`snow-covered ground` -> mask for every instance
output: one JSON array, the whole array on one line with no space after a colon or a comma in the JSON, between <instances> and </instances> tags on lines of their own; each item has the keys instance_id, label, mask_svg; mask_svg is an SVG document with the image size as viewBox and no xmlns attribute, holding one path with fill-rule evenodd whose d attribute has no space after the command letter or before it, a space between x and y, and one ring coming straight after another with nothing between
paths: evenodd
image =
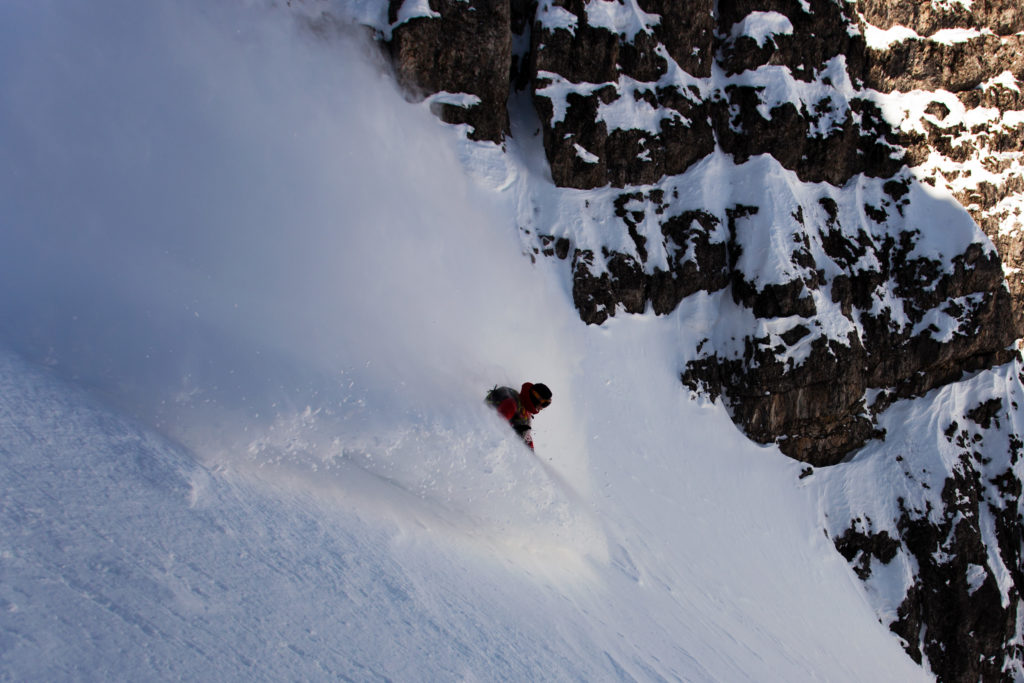
<instances>
[{"instance_id":1,"label":"snow-covered ground","mask_svg":"<svg viewBox=\"0 0 1024 683\"><path fill-rule=\"evenodd\" d=\"M557 212L532 148L511 144L508 156L460 141L459 133L403 99L364 43L297 29L283 12L257 3L111 0L82 4L14 0L0 8L0 419L0 678L15 680L469 680L926 681L876 615L860 582L823 532L819 478L800 479L801 465L742 437L722 407L693 399L678 380L681 348L694 348L733 308L719 295L690 297L672 317L622 316L597 329L578 322L562 263L526 257L518 226ZM536 455L525 449L481 402L490 385L528 381L549 383L555 403L535 420Z\"/></svg>"}]
</instances>

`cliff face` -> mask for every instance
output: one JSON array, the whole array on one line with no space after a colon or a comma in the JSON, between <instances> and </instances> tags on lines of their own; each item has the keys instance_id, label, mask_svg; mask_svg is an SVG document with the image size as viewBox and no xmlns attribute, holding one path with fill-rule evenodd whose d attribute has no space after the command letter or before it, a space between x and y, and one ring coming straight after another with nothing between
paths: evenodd
<instances>
[{"instance_id":1,"label":"cliff face","mask_svg":"<svg viewBox=\"0 0 1024 683\"><path fill-rule=\"evenodd\" d=\"M918 395L971 370L1008 361L1006 349L1019 334L1022 314L1002 285L1007 276L1013 293L1024 287L1015 265L1021 257L1015 190L1022 186L1019 161L1024 126L1012 109L1020 99L1010 72L1021 69L1017 36L998 36L1016 30L1020 11L988 9L980 14L917 10L911 20L922 31L957 25L968 27L951 44L917 36L893 44L873 22L893 22L883 6L817 2L718 3L670 3L665 1L500 3L435 2L427 13L406 18L408 3L392 0L388 14L394 25L390 45L400 79L429 93L468 94L472 103L436 100L444 120L470 124L472 137L500 142L508 130L507 98L511 87L528 88L537 110L553 182L567 188L621 187L616 214L634 249L581 249L568 238L576 302L584 321L599 324L617 310L668 312L692 292L725 290L758 318L821 317L814 293L824 293L845 317L859 326L856 336L817 341L802 368L775 368L780 344L752 331L740 359L722 359L713 352L692 362L683 380L726 398L739 424L758 442L778 441L788 455L816 464L836 463L875 433L865 392L875 389L897 396ZM738 163L767 154L803 181L842 187L861 176L888 179L878 204L865 203L851 223L825 193L792 217L799 235L784 258L793 264L791 279L760 286L758 274L741 268L736 232L758 207L738 204L723 211L676 211L658 183L685 172L720 149ZM914 258L916 232L930 229L902 216L911 180L941 185L966 205L1000 251L979 243L942 259ZM940 341L919 325L927 310L965 306L965 325L953 339ZM637 221L656 224L661 249L684 257L655 264ZM943 87L942 95L898 101L887 94L894 90L933 90ZM655 217L622 209L635 201L659 208ZM936 276L941 283L925 295L913 280ZM900 300L904 311L878 310L877 298ZM785 348L804 339L794 332L780 341Z\"/></svg>"},{"instance_id":2,"label":"cliff face","mask_svg":"<svg viewBox=\"0 0 1024 683\"><path fill-rule=\"evenodd\" d=\"M1021 164L1024 147L1024 102L1019 87L1024 68L1024 10L1012 2L979 3L970 5L926 3L916 8L899 3L859 2L864 21L877 28L873 47L868 50L865 77L867 85L881 93L920 91L921 96L890 111L891 122L899 131L901 145L907 150L907 162L923 181L950 190L997 246L1005 267L1006 280L1014 297L1013 313L1015 329L1021 330L1024 284L1021 273L1022 239L1021 197L1024 193L1024 177Z\"/></svg>"},{"instance_id":3,"label":"cliff face","mask_svg":"<svg viewBox=\"0 0 1024 683\"><path fill-rule=\"evenodd\" d=\"M432 100L445 121L468 124L469 137L501 144L509 133L509 94L527 93L539 120L539 133L555 186L601 193L589 219L613 226L614 239L599 240L567 223L528 226L538 253L566 260L580 317L593 325L621 312L667 314L696 293L722 297L747 321L741 338L709 336L697 349L680 350L687 363L680 379L693 390L723 400L746 435L814 466L835 465L867 446L885 449L886 421L896 406L1015 361L1014 343L1024 331L1024 245L1021 210L1024 205L1024 35L1024 12L1015 0L968 3L818 0L547 0L529 1L391 0L383 37L402 83ZM1021 584L1020 415L1015 377L986 404L943 411L946 441L935 446L946 482L900 498L899 509L871 527L868 512L831 525L839 549L867 578L871 566L911 557L919 568L891 627L911 654L946 680L996 680L1020 668L1022 641L1017 624ZM999 425L1005 458L977 450L993 423ZM735 170L725 186L712 182L723 163Z\"/></svg>"},{"instance_id":4,"label":"cliff face","mask_svg":"<svg viewBox=\"0 0 1024 683\"><path fill-rule=\"evenodd\" d=\"M414 93L425 94L447 93L469 95L471 104L467 107L464 99L448 103L442 99L436 103L437 112L448 123L469 123L473 139L501 140L509 128L506 102L509 92L509 77L511 65L511 10L508 2L470 3L459 0L434 0L427 14L417 16L414 10L404 10L402 0L392 0L388 9L388 21L395 26L389 44L398 81Z\"/></svg>"}]
</instances>

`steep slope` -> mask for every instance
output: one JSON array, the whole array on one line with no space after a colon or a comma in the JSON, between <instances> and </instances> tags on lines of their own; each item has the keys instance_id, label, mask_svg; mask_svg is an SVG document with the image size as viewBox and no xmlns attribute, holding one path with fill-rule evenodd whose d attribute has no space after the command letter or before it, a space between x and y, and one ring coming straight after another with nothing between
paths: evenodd
<instances>
[{"instance_id":1,"label":"steep slope","mask_svg":"<svg viewBox=\"0 0 1024 683\"><path fill-rule=\"evenodd\" d=\"M867 518L892 534L879 553L912 557L898 619L882 600L878 611L914 656L945 681L1020 677L1019 584L1000 577L1019 576L1022 510L1012 493L1018 489L1015 349L1021 330L1019 279L1020 36L1022 12L1017 3L904 3L831 1L664 3L653 0L510 2L508 25L490 27L495 43L473 43L474 63L491 63L489 74L509 73L507 98L490 82L486 91L449 60L416 61L416 56L468 52L449 27L481 20L472 3L391 1L385 23L370 22L406 79L424 87L445 120L467 124L467 135L517 149L541 140L546 169L559 193L536 182L520 205L520 227L536 253L568 261L577 311L585 322L599 325L624 312L670 314L701 293L725 293L719 322L694 344L678 340L683 382L692 390L724 401L737 425L751 438L817 467L873 457L904 463L888 417L954 386L992 373L1008 378L1003 389L950 413L937 407L932 426L951 433L926 450L920 468L941 474L943 496L922 497L911 471L891 465L916 493L916 505L829 499L845 518L825 523L856 568L878 536L864 526ZM997 437L958 433L990 413L1008 430ZM860 486L892 490L873 468L849 468L867 478ZM948 451L969 439L990 444L965 459ZM935 543L953 538L961 553L933 554ZM999 525L958 524L964 516L998 518ZM474 117L499 122L511 110L510 127L480 127ZM349 12L349 3L327 3L325 11Z\"/></svg>"},{"instance_id":2,"label":"steep slope","mask_svg":"<svg viewBox=\"0 0 1024 683\"><path fill-rule=\"evenodd\" d=\"M89 5L4 4L0 10L0 144L15 162L1 168L0 211L8 222L0 252L0 434L0 660L5 674L17 679L151 680L169 678L308 680L536 679L635 680L928 680L875 617L862 587L821 529L818 495L796 462L739 434L722 405L696 400L679 381L680 347L692 348L736 308L721 293L690 296L673 316L640 316L587 327L574 314L570 279L558 260L530 261L513 218L572 210L540 173L535 149L453 142L458 135L400 98L386 72L326 24L297 30L285 10L231 3L113 1ZM537 422L537 457L522 447L480 400L491 383L543 377L557 398Z\"/></svg>"},{"instance_id":3,"label":"steep slope","mask_svg":"<svg viewBox=\"0 0 1024 683\"><path fill-rule=\"evenodd\" d=\"M343 452L324 453L294 444L284 464L269 453L224 453L214 470L201 466L188 451L5 353L0 361L0 425L6 435L0 472L4 582L0 594L4 670L18 679L138 680L159 678L417 680L421 678L754 681L825 677L835 680L926 680L875 620L845 565L813 523L813 499L796 493L796 466L754 451L737 433L721 437L728 420L718 409L693 407L670 379L659 386L675 397L663 406L684 418L677 432L621 432L664 419L657 407L636 398L663 369L636 362L607 377L621 392L587 406L594 409L593 455L593 491L582 497L557 472L510 440L488 414L452 442L435 426L418 424L418 462L390 444L394 433L378 432L373 465ZM646 324L636 332L594 339L593 357L606 363L621 356L621 346L660 337ZM668 447L699 422L714 424L720 435L689 436L685 453ZM348 447L359 434L340 430L334 436ZM299 436L314 430L316 419L308 419ZM698 455L718 454L714 468ZM564 391L565 401L584 398ZM594 398L597 384L583 387Z\"/></svg>"},{"instance_id":4,"label":"steep slope","mask_svg":"<svg viewBox=\"0 0 1024 683\"><path fill-rule=\"evenodd\" d=\"M507 679L530 678L536 670L564 676L604 677L622 651L603 653L594 633L574 625L571 609L551 609L551 604L571 599L590 605L593 588L582 571L566 581L579 560L568 545L546 546L539 527L529 528L532 547L504 548L512 540L470 525L460 515L355 468L335 470L328 481L290 480L279 470L264 482L224 469L211 471L198 465L188 452L115 414L84 395L4 355L0 377L4 395L0 419L5 434L0 479L3 484L3 669L16 679L137 680L173 679L264 680L349 680L439 678L494 674ZM526 562L529 573L512 560L533 550L551 561Z\"/></svg>"}]
</instances>

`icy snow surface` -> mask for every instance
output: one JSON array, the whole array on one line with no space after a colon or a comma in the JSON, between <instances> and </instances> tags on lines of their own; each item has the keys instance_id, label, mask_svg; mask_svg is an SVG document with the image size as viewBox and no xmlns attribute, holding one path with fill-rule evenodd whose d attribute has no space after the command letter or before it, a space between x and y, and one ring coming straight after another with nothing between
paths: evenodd
<instances>
[{"instance_id":1,"label":"icy snow surface","mask_svg":"<svg viewBox=\"0 0 1024 683\"><path fill-rule=\"evenodd\" d=\"M364 45L295 28L285 13L256 3L106 0L99 2L4 3L0 8L0 216L0 346L0 670L13 680L464 680L907 681L927 679L877 619L863 587L823 533L815 478L800 480L800 465L741 437L721 407L692 400L677 379L681 353L721 322L721 297L694 296L672 317L635 316L590 329L577 320L560 263L526 259L516 231L534 211L549 216L563 195L547 190L531 140L510 144L509 154L466 142L399 94ZM536 421L537 454L528 452L480 401L491 384L544 380L556 400Z\"/></svg>"}]
</instances>

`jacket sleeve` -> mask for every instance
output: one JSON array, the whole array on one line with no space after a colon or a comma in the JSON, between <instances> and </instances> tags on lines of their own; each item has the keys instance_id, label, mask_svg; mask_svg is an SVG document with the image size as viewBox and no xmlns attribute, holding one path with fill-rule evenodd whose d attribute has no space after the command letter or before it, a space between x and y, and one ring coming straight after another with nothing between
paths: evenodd
<instances>
[{"instance_id":1,"label":"jacket sleeve","mask_svg":"<svg viewBox=\"0 0 1024 683\"><path fill-rule=\"evenodd\" d=\"M498 405L497 412L503 416L506 420L510 420L516 415L516 402L511 398L507 398Z\"/></svg>"}]
</instances>

